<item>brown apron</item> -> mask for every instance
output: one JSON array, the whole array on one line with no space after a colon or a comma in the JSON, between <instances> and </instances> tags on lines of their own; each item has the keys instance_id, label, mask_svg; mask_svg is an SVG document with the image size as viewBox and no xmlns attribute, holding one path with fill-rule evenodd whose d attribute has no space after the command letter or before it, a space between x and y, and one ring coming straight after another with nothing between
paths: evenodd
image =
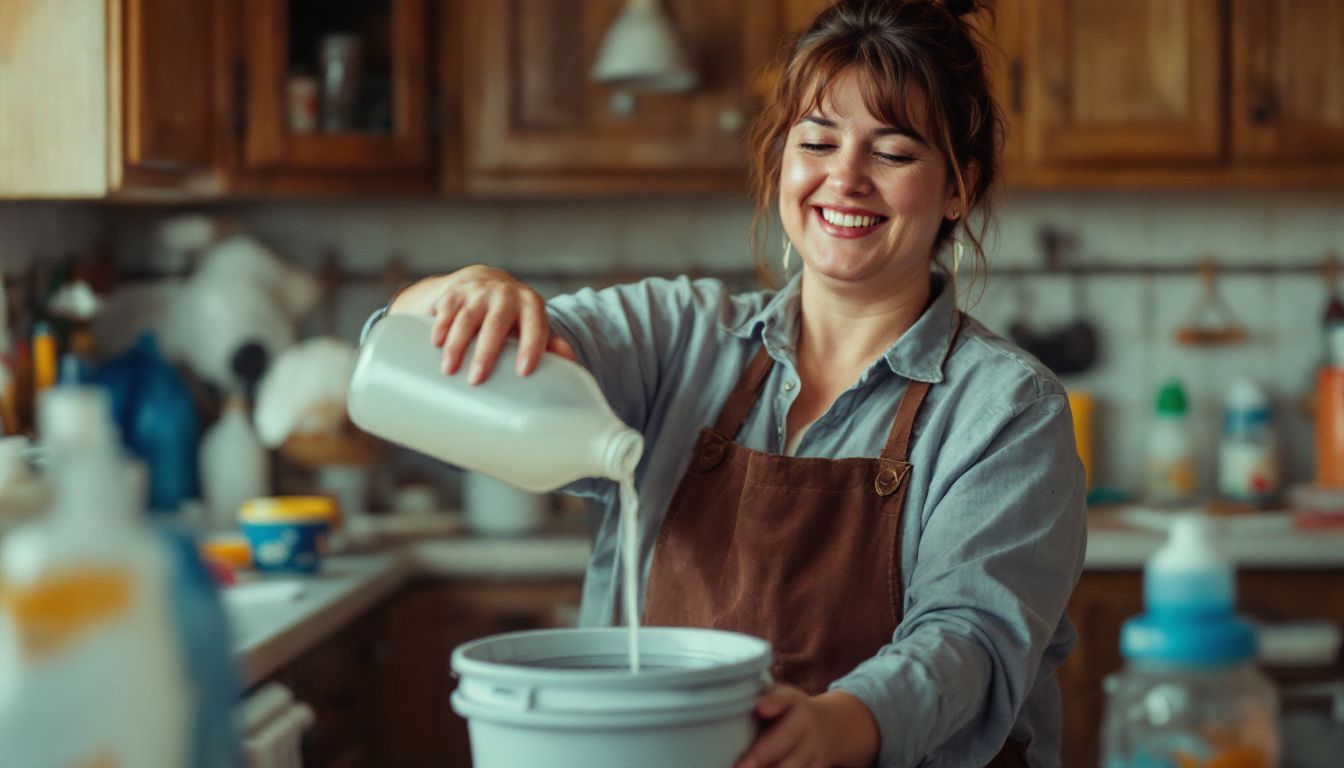
<instances>
[{"instance_id":1,"label":"brown apron","mask_svg":"<svg viewBox=\"0 0 1344 768\"><path fill-rule=\"evenodd\" d=\"M656 540L647 588L644 622L649 625L709 627L751 634L769 640L775 652L773 676L814 696L889 643L903 615L903 589L900 564L902 514L911 465L907 460L913 423L931 384L911 380L901 399L885 446L879 458L799 458L754 451L734 440L758 396L773 362L762 346L728 398L713 428L701 429L694 456L676 492ZM1013 768L1026 765L1020 746L1009 742L987 768Z\"/></svg>"}]
</instances>

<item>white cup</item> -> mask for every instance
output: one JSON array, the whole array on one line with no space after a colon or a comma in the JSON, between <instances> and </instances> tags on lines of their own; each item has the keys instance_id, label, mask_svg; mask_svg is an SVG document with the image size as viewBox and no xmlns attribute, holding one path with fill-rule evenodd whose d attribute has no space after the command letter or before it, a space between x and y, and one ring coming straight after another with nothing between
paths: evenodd
<instances>
[{"instance_id":1,"label":"white cup","mask_svg":"<svg viewBox=\"0 0 1344 768\"><path fill-rule=\"evenodd\" d=\"M546 497L520 490L508 484L481 473L468 472L463 475L463 494L464 522L471 532L483 535L521 535L534 532L541 527L544 519Z\"/></svg>"}]
</instances>

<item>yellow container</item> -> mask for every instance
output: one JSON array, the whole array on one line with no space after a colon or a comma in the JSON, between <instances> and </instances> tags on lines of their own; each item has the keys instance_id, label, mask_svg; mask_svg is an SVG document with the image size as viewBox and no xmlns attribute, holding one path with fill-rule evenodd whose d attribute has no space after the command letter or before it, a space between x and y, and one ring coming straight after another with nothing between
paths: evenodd
<instances>
[{"instance_id":1,"label":"yellow container","mask_svg":"<svg viewBox=\"0 0 1344 768\"><path fill-rule=\"evenodd\" d=\"M326 536L337 516L336 502L331 498L324 496L259 497L243 503L239 513L240 528L250 544L254 566L260 571L306 573L316 573L319 569Z\"/></svg>"}]
</instances>

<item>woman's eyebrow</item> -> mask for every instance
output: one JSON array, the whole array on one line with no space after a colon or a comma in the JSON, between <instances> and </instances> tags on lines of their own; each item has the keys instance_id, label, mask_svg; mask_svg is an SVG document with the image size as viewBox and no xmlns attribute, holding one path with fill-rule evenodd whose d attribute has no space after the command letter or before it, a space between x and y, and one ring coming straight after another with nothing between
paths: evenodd
<instances>
[{"instance_id":1,"label":"woman's eyebrow","mask_svg":"<svg viewBox=\"0 0 1344 768\"><path fill-rule=\"evenodd\" d=\"M907 126L884 126L873 131L873 136L882 137L895 135L904 136L923 145L927 146L927 141L916 131L912 128ZM801 118L799 122L810 122L828 128L836 128L836 122L824 117L813 115L808 115Z\"/></svg>"}]
</instances>

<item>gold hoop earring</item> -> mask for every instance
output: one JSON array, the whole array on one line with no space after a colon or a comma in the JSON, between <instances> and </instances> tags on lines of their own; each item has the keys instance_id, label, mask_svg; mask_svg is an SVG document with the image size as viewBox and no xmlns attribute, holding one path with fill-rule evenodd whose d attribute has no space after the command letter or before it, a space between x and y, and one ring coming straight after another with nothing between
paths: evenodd
<instances>
[{"instance_id":1,"label":"gold hoop earring","mask_svg":"<svg viewBox=\"0 0 1344 768\"><path fill-rule=\"evenodd\" d=\"M786 236L783 240L783 252L782 263L783 273L786 277L789 273L792 248L791 242Z\"/></svg>"}]
</instances>

